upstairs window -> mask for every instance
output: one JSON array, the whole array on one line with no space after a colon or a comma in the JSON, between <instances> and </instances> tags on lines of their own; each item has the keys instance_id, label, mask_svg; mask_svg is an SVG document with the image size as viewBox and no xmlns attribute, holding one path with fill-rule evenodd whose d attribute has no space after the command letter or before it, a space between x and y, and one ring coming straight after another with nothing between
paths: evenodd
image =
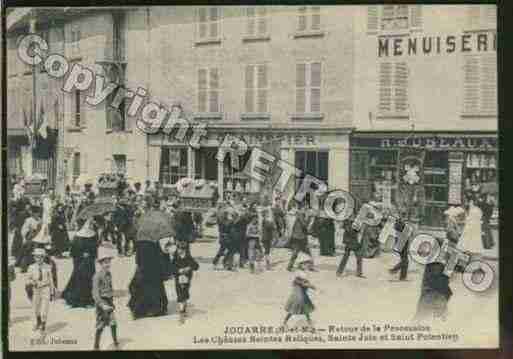
<instances>
[{"instance_id":1,"label":"upstairs window","mask_svg":"<svg viewBox=\"0 0 513 359\"><path fill-rule=\"evenodd\" d=\"M314 62L312 63L298 63L296 66L296 113L300 114L309 113L320 113L321 109L321 62Z\"/></svg>"},{"instance_id":2,"label":"upstairs window","mask_svg":"<svg viewBox=\"0 0 513 359\"><path fill-rule=\"evenodd\" d=\"M220 113L220 87L219 70L216 68L202 68L198 70L198 113Z\"/></svg>"},{"instance_id":3,"label":"upstairs window","mask_svg":"<svg viewBox=\"0 0 513 359\"><path fill-rule=\"evenodd\" d=\"M198 26L198 41L203 42L201 41L220 40L220 25L221 11L220 7L199 7L198 10L197 20Z\"/></svg>"},{"instance_id":4,"label":"upstairs window","mask_svg":"<svg viewBox=\"0 0 513 359\"><path fill-rule=\"evenodd\" d=\"M380 65L379 90L379 110L380 116L407 116L409 108L408 99L408 94L409 72L407 63L403 62L382 62Z\"/></svg>"},{"instance_id":5,"label":"upstairs window","mask_svg":"<svg viewBox=\"0 0 513 359\"><path fill-rule=\"evenodd\" d=\"M464 89L463 116L497 116L497 61L496 52L479 54L466 55L464 59L465 63L464 68Z\"/></svg>"},{"instance_id":6,"label":"upstairs window","mask_svg":"<svg viewBox=\"0 0 513 359\"><path fill-rule=\"evenodd\" d=\"M245 113L268 113L268 93L269 89L268 72L267 64L261 64L257 65L247 65L245 69Z\"/></svg>"},{"instance_id":7,"label":"upstairs window","mask_svg":"<svg viewBox=\"0 0 513 359\"><path fill-rule=\"evenodd\" d=\"M267 36L269 32L268 25L269 19L267 15L267 8L264 6L252 6L246 8L247 25L246 30L246 37L258 37Z\"/></svg>"},{"instance_id":8,"label":"upstairs window","mask_svg":"<svg viewBox=\"0 0 513 359\"><path fill-rule=\"evenodd\" d=\"M321 21L320 6L301 6L298 10L299 14L298 15L297 32L313 32L321 30Z\"/></svg>"}]
</instances>

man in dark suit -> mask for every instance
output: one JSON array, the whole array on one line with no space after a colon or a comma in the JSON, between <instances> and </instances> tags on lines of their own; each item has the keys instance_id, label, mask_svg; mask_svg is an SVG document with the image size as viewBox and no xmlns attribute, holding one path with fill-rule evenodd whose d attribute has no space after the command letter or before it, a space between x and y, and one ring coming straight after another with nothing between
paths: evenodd
<instances>
[{"instance_id":1,"label":"man in dark suit","mask_svg":"<svg viewBox=\"0 0 513 359\"><path fill-rule=\"evenodd\" d=\"M361 278L365 278L363 275L363 259L361 253L361 244L359 240L359 233L360 229L354 224L354 220L346 219L343 223L344 234L343 235L343 242L345 246L345 251L336 273L337 277L341 277L343 273L345 268L351 252L353 252L356 258L357 262L357 276Z\"/></svg>"},{"instance_id":2,"label":"man in dark suit","mask_svg":"<svg viewBox=\"0 0 513 359\"><path fill-rule=\"evenodd\" d=\"M291 257L288 265L287 270L292 271L299 252L302 252L308 255L313 259L311 252L308 246L308 233L309 219L303 206L301 206L298 210L296 214L296 218L293 226L291 235L290 244L292 251ZM312 262L311 264L309 270L314 270Z\"/></svg>"}]
</instances>

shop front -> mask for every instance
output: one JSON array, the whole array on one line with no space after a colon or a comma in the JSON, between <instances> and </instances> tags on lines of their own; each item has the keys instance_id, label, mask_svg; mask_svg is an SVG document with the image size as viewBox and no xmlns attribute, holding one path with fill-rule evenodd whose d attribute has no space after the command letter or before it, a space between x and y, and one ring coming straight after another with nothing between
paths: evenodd
<instances>
[{"instance_id":1,"label":"shop front","mask_svg":"<svg viewBox=\"0 0 513 359\"><path fill-rule=\"evenodd\" d=\"M365 202L377 195L384 203L394 206L398 205L398 195L405 178L418 178L419 197L416 203L419 210L419 221L421 226L432 228L442 228L444 224L444 211L450 206L462 206L466 204L465 196L470 193L479 194L480 198L486 197L496 205L493 218L497 218L498 188L498 166L497 133L426 133L356 132L351 135L350 191ZM407 151L415 150L420 154L417 166L405 164L400 161Z\"/></svg>"},{"instance_id":2,"label":"shop front","mask_svg":"<svg viewBox=\"0 0 513 359\"><path fill-rule=\"evenodd\" d=\"M202 139L200 149L194 149L187 145L187 141L178 141L171 136L161 134L151 135L149 139L149 176L151 180L160 182L164 187L173 187L182 178L203 179L209 183L216 184L221 198L226 198L228 194L236 193L241 195L256 194L274 195L274 191L242 171L250 159L252 150L258 148L271 154L279 160L283 160L301 170L301 175L290 181L285 191L290 196L305 175L312 175L327 182L330 187L348 189L349 177L349 129L305 129L235 128L212 128ZM226 135L231 135L242 140L246 143L248 150L238 157L239 168L233 168L230 156L235 153L227 151L223 164L215 159Z\"/></svg>"}]
</instances>

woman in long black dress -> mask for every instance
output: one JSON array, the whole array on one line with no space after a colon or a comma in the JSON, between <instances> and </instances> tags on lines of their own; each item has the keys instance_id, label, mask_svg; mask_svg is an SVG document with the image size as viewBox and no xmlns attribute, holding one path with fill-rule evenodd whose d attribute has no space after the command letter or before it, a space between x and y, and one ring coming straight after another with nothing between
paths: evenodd
<instances>
[{"instance_id":1,"label":"woman in long black dress","mask_svg":"<svg viewBox=\"0 0 513 359\"><path fill-rule=\"evenodd\" d=\"M171 240L166 242L166 238L174 237L175 233L173 226L173 220L170 215L162 211L153 209L152 211L146 212L140 220L139 228L135 245L135 251L136 271L129 285L129 291L131 296L129 300L128 305L134 319L145 317L158 316L167 314L168 310L168 300L164 285L164 281L169 279L171 270L170 266L171 262L169 256L167 243Z\"/></svg>"},{"instance_id":2,"label":"woman in long black dress","mask_svg":"<svg viewBox=\"0 0 513 359\"><path fill-rule=\"evenodd\" d=\"M65 209L63 205L59 204L56 209L50 225L50 233L54 247L54 252L57 258L62 258L62 253L69 250L69 239L67 227L67 223Z\"/></svg>"},{"instance_id":3,"label":"woman in long black dress","mask_svg":"<svg viewBox=\"0 0 513 359\"><path fill-rule=\"evenodd\" d=\"M315 218L313 227L313 231L317 236L319 240L320 250L320 256L335 256L335 228L333 220L325 215L320 215Z\"/></svg>"},{"instance_id":4,"label":"woman in long black dress","mask_svg":"<svg viewBox=\"0 0 513 359\"><path fill-rule=\"evenodd\" d=\"M97 255L98 240L96 231L94 229L92 220L86 221L81 230L77 232L71 246L70 255L73 260L73 271L66 287L62 294L62 298L65 299L66 303L73 307L85 307L94 305L92 293L92 279L95 273L95 262Z\"/></svg>"},{"instance_id":5,"label":"woman in long black dress","mask_svg":"<svg viewBox=\"0 0 513 359\"><path fill-rule=\"evenodd\" d=\"M178 309L180 316L180 323L183 323L185 319L187 307L187 302L190 297L189 289L190 289L193 272L199 270L199 265L191 255L185 242L179 242L177 250L174 254L171 264L171 273L174 277L178 305Z\"/></svg>"}]
</instances>

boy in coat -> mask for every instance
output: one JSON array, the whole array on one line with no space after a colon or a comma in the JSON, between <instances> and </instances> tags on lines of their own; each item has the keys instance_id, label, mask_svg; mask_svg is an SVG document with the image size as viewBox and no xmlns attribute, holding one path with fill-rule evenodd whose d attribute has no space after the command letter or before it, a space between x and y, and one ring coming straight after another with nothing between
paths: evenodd
<instances>
[{"instance_id":1,"label":"boy in coat","mask_svg":"<svg viewBox=\"0 0 513 359\"><path fill-rule=\"evenodd\" d=\"M363 275L363 260L361 254L361 244L359 240L359 234L360 228L356 225L355 225L353 220L348 219L343 222L344 235L343 233L343 242L345 246L345 251L342 259L339 265L336 273L337 277L341 277L343 273L351 252L353 252L356 258L357 262L357 276L361 278L365 278Z\"/></svg>"},{"instance_id":2,"label":"boy in coat","mask_svg":"<svg viewBox=\"0 0 513 359\"><path fill-rule=\"evenodd\" d=\"M101 337L104 328L110 325L113 342L116 349L118 349L119 345L117 337L117 325L114 313L115 307L113 301L113 295L112 278L110 269L111 265L111 261L114 256L114 248L106 245L99 248L99 252L97 260L101 267L100 271L96 272L93 278L93 283L92 294L95 302L96 310L96 330L95 335L94 350L99 350Z\"/></svg>"},{"instance_id":3,"label":"boy in coat","mask_svg":"<svg viewBox=\"0 0 513 359\"><path fill-rule=\"evenodd\" d=\"M35 248L33 254L35 262L28 267L27 274L27 285L32 288L32 301L36 322L34 327L34 331L40 330L42 335L45 335L47 318L49 309L50 301L54 300L55 290L52 273L51 266L44 262L46 254L45 250L42 248Z\"/></svg>"},{"instance_id":4,"label":"boy in coat","mask_svg":"<svg viewBox=\"0 0 513 359\"><path fill-rule=\"evenodd\" d=\"M171 272L174 277L177 297L180 324L184 324L187 313L187 302L190 297L190 289L193 272L199 270L199 265L191 255L188 249L187 243L183 242L178 242L176 251L173 256L171 264Z\"/></svg>"}]
</instances>

